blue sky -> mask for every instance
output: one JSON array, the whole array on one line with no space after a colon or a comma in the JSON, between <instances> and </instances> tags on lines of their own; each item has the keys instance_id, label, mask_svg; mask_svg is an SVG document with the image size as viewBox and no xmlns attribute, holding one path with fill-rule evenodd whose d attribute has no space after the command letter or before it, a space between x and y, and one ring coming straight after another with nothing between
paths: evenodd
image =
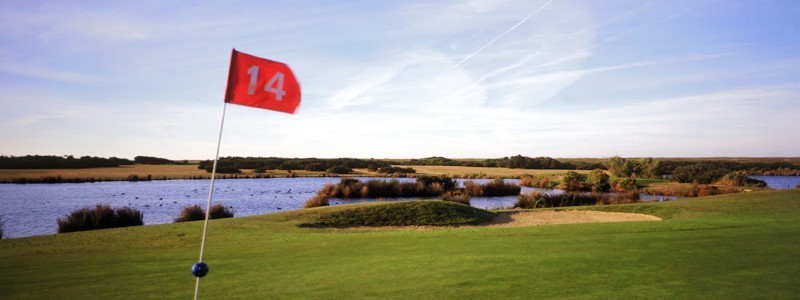
<instances>
[{"instance_id":1,"label":"blue sky","mask_svg":"<svg viewBox=\"0 0 800 300\"><path fill-rule=\"evenodd\" d=\"M749 156L800 156L800 1L592 1L542 0L514 1L482 0L448 1L235 1L215 2L143 1L9 1L0 2L0 155L48 154L132 157L144 155L181 159L213 159L231 48L289 64L302 84L303 98L298 114L292 115L233 105L227 109L221 156L412 158L432 156L489 158L513 155L567 157L649 156L668 157Z\"/></svg>"}]
</instances>

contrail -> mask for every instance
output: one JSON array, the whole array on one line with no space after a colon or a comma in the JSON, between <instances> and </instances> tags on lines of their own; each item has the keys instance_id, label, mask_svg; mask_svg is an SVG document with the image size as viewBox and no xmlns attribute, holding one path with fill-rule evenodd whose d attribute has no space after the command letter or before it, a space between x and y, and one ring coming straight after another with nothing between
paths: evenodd
<instances>
[{"instance_id":1,"label":"contrail","mask_svg":"<svg viewBox=\"0 0 800 300\"><path fill-rule=\"evenodd\" d=\"M439 75L440 76L445 74L464 63L472 57L480 52L492 44L524 23L531 17L548 6L548 5L555 0L550 0L543 5L529 14L520 21L508 29L486 44L446 70Z\"/></svg>"}]
</instances>

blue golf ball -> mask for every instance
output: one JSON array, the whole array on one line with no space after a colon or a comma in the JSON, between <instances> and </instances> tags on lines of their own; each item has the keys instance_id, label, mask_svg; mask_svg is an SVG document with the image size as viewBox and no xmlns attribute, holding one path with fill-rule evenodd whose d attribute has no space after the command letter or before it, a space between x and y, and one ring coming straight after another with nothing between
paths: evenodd
<instances>
[{"instance_id":1,"label":"blue golf ball","mask_svg":"<svg viewBox=\"0 0 800 300\"><path fill-rule=\"evenodd\" d=\"M191 270L192 274L197 277L204 277L209 272L209 268L207 264L203 262L199 262L194 264Z\"/></svg>"}]
</instances>

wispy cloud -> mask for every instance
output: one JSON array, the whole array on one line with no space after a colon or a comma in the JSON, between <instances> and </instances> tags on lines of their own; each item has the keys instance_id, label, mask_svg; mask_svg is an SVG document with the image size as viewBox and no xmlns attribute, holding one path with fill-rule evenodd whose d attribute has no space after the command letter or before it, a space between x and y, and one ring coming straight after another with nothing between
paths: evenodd
<instances>
[{"instance_id":1,"label":"wispy cloud","mask_svg":"<svg viewBox=\"0 0 800 300\"><path fill-rule=\"evenodd\" d=\"M93 76L76 72L54 70L47 67L28 65L23 65L9 61L4 59L0 59L0 72L8 73L12 74L41 79L75 83L90 83L95 81L98 79Z\"/></svg>"}]
</instances>

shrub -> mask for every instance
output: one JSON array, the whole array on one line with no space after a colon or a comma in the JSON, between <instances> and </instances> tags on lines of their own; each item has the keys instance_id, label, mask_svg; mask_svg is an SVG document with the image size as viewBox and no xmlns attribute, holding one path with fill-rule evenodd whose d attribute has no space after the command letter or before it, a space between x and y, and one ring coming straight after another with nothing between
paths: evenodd
<instances>
[{"instance_id":1,"label":"shrub","mask_svg":"<svg viewBox=\"0 0 800 300\"><path fill-rule=\"evenodd\" d=\"M519 185L512 183L506 183L502 178L498 178L490 182L483 185L483 191L482 195L488 197L499 196L518 195L521 189Z\"/></svg>"},{"instance_id":2,"label":"shrub","mask_svg":"<svg viewBox=\"0 0 800 300\"><path fill-rule=\"evenodd\" d=\"M611 184L612 189L617 192L622 192L633 191L638 190L638 186L635 179L631 178L619 178L621 179L614 180Z\"/></svg>"},{"instance_id":3,"label":"shrub","mask_svg":"<svg viewBox=\"0 0 800 300\"><path fill-rule=\"evenodd\" d=\"M109 204L99 204L92 208L82 208L74 211L62 218L57 219L58 229L59 233L93 230L143 225L143 214L139 211L132 208L124 207L115 211Z\"/></svg>"},{"instance_id":4,"label":"shrub","mask_svg":"<svg viewBox=\"0 0 800 300\"><path fill-rule=\"evenodd\" d=\"M568 191L578 191L587 190L587 187L583 185L587 178L587 176L573 171L569 171L563 178L564 189Z\"/></svg>"},{"instance_id":5,"label":"shrub","mask_svg":"<svg viewBox=\"0 0 800 300\"><path fill-rule=\"evenodd\" d=\"M4 228L5 222L1 217L0 220L0 239L2 239L4 234Z\"/></svg>"},{"instance_id":6,"label":"shrub","mask_svg":"<svg viewBox=\"0 0 800 300\"><path fill-rule=\"evenodd\" d=\"M194 204L196 205L191 205L183 207L179 214L177 218L174 219L174 222L184 222L201 220L205 220L205 213L203 209L202 209L200 205Z\"/></svg>"},{"instance_id":7,"label":"shrub","mask_svg":"<svg viewBox=\"0 0 800 300\"><path fill-rule=\"evenodd\" d=\"M213 219L230 218L234 217L234 212L232 208L233 207L226 207L221 204L215 204L210 207L209 218L209 219Z\"/></svg>"}]
</instances>

